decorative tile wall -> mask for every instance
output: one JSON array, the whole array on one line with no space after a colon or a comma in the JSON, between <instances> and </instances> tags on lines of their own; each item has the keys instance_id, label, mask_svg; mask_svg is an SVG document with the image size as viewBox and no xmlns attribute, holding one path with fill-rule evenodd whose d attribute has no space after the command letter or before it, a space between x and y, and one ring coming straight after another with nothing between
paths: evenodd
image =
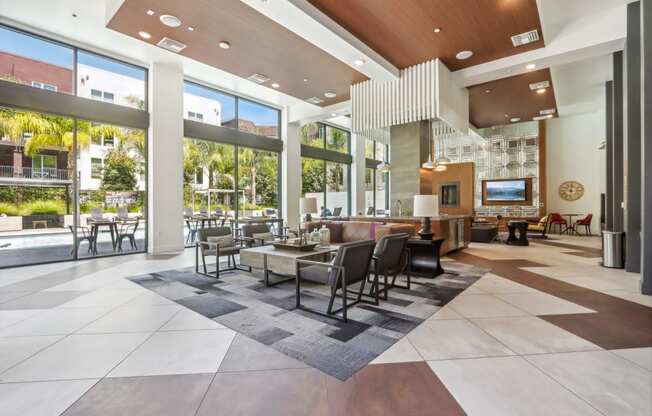
<instances>
[{"instance_id":1,"label":"decorative tile wall","mask_svg":"<svg viewBox=\"0 0 652 416\"><path fill-rule=\"evenodd\" d=\"M477 216L494 216L498 214L513 217L537 217L540 203L539 192L539 147L538 122L527 122L517 124L479 130L480 135L470 135L448 134L435 137L435 143L442 146L444 155L453 163L464 162L475 162L475 171L474 208ZM532 177L533 206L501 206L497 205L487 206L482 206L482 181L486 179L498 179L521 178Z\"/></svg>"}]
</instances>

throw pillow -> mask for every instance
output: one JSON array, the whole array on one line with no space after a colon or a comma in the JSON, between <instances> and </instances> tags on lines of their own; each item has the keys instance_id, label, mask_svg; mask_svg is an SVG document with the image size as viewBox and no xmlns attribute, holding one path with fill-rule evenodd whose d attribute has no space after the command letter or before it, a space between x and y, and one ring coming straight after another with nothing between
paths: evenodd
<instances>
[{"instance_id":1,"label":"throw pillow","mask_svg":"<svg viewBox=\"0 0 652 416\"><path fill-rule=\"evenodd\" d=\"M269 232L265 233L253 233L252 236L256 241L257 242L258 242L262 239L265 243L271 241L273 241L275 238L273 234Z\"/></svg>"},{"instance_id":2,"label":"throw pillow","mask_svg":"<svg viewBox=\"0 0 652 416\"><path fill-rule=\"evenodd\" d=\"M209 250L215 250L218 245L221 248L227 248L234 247L234 241L232 235L227 235L223 236L210 236L206 238L209 243Z\"/></svg>"},{"instance_id":3,"label":"throw pillow","mask_svg":"<svg viewBox=\"0 0 652 416\"><path fill-rule=\"evenodd\" d=\"M329 229L330 233L330 242L333 243L343 243L342 239L343 227L342 223L339 223L332 222L323 224Z\"/></svg>"}]
</instances>

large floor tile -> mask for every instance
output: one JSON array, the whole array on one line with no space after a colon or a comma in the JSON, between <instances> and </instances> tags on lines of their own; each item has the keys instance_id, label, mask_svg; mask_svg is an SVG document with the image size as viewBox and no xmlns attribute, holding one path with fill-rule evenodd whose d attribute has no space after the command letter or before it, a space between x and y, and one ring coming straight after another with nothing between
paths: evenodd
<instances>
[{"instance_id":1,"label":"large floor tile","mask_svg":"<svg viewBox=\"0 0 652 416\"><path fill-rule=\"evenodd\" d=\"M108 308L94 308L53 309L42 312L32 317L0 330L0 336L4 337L9 336L25 336L48 335L65 335L70 334L101 317L111 310Z\"/></svg>"},{"instance_id":2,"label":"large floor tile","mask_svg":"<svg viewBox=\"0 0 652 416\"><path fill-rule=\"evenodd\" d=\"M7 311L0 310L0 328L3 328L29 318L41 312L46 311L43 309L23 309L19 310L5 310Z\"/></svg>"},{"instance_id":3,"label":"large floor tile","mask_svg":"<svg viewBox=\"0 0 652 416\"><path fill-rule=\"evenodd\" d=\"M99 378L104 376L147 338L151 334L133 333L131 334L110 334L72 335L67 337L0 375L0 382L29 381L39 381L69 379Z\"/></svg>"},{"instance_id":4,"label":"large floor tile","mask_svg":"<svg viewBox=\"0 0 652 416\"><path fill-rule=\"evenodd\" d=\"M530 356L525 358L570 390L591 404L606 415L620 416L631 415L652 415L652 373L631 362L608 351L595 351L593 352L584 352Z\"/></svg>"},{"instance_id":5,"label":"large floor tile","mask_svg":"<svg viewBox=\"0 0 652 416\"><path fill-rule=\"evenodd\" d=\"M526 317L507 317L472 319L475 324L518 354L529 354L597 350L601 348L575 335L537 317L528 316Z\"/></svg>"},{"instance_id":6,"label":"large floor tile","mask_svg":"<svg viewBox=\"0 0 652 416\"><path fill-rule=\"evenodd\" d=\"M250 371L278 369L307 368L307 365L269 347L243 335L236 335L227 352L219 368L219 372L236 371Z\"/></svg>"},{"instance_id":7,"label":"large floor tile","mask_svg":"<svg viewBox=\"0 0 652 416\"><path fill-rule=\"evenodd\" d=\"M58 416L98 381L93 379L74 380L43 382L20 383L0 384L0 414L4 416Z\"/></svg>"},{"instance_id":8,"label":"large floor tile","mask_svg":"<svg viewBox=\"0 0 652 416\"><path fill-rule=\"evenodd\" d=\"M498 356L514 355L514 353L504 345L467 320L440 320L426 322L408 334L407 338L414 347L425 360L437 360L459 358Z\"/></svg>"},{"instance_id":9,"label":"large floor tile","mask_svg":"<svg viewBox=\"0 0 652 416\"><path fill-rule=\"evenodd\" d=\"M465 413L443 384L431 370L425 362L382 364L368 366L344 382L331 378L327 378L327 385L330 415L336 416L343 415L368 416L394 416L398 415L417 416L461 416Z\"/></svg>"},{"instance_id":10,"label":"large floor tile","mask_svg":"<svg viewBox=\"0 0 652 416\"><path fill-rule=\"evenodd\" d=\"M182 308L166 323L160 329L160 331L172 331L195 330L225 329L226 327L189 309Z\"/></svg>"},{"instance_id":11,"label":"large floor tile","mask_svg":"<svg viewBox=\"0 0 652 416\"><path fill-rule=\"evenodd\" d=\"M135 290L99 289L78 297L75 299L60 305L59 308L75 308L98 307L116 307L126 303L138 296L144 293L140 290ZM42 292L48 294L56 294L62 292Z\"/></svg>"},{"instance_id":12,"label":"large floor tile","mask_svg":"<svg viewBox=\"0 0 652 416\"><path fill-rule=\"evenodd\" d=\"M98 383L79 400L65 412L63 416L124 416L128 415L149 416L177 416L194 415L213 377L213 374L199 374L195 375L182 375L118 378L105 378Z\"/></svg>"},{"instance_id":13,"label":"large floor tile","mask_svg":"<svg viewBox=\"0 0 652 416\"><path fill-rule=\"evenodd\" d=\"M423 359L419 353L406 337L404 337L389 348L371 362L371 364L378 364L395 363L410 362L423 361Z\"/></svg>"},{"instance_id":14,"label":"large floor tile","mask_svg":"<svg viewBox=\"0 0 652 416\"><path fill-rule=\"evenodd\" d=\"M198 331L160 332L156 333L135 351L129 357L110 373L111 377L204 373L211 373L217 371L221 362L233 340L235 333L227 328L218 330Z\"/></svg>"},{"instance_id":15,"label":"large floor tile","mask_svg":"<svg viewBox=\"0 0 652 416\"><path fill-rule=\"evenodd\" d=\"M536 290L528 286L517 283L505 278L489 273L484 276L471 286L483 292L491 294L506 293L520 293L535 292Z\"/></svg>"},{"instance_id":16,"label":"large floor tile","mask_svg":"<svg viewBox=\"0 0 652 416\"><path fill-rule=\"evenodd\" d=\"M521 357L496 357L490 358L461 360L433 361L428 363L435 373L465 411L468 416L519 416L582 415L599 416L600 414L588 404L550 378Z\"/></svg>"},{"instance_id":17,"label":"large floor tile","mask_svg":"<svg viewBox=\"0 0 652 416\"><path fill-rule=\"evenodd\" d=\"M19 298L30 294L34 292L26 291L8 291L4 292L0 291L0 304Z\"/></svg>"},{"instance_id":18,"label":"large floor tile","mask_svg":"<svg viewBox=\"0 0 652 416\"><path fill-rule=\"evenodd\" d=\"M640 366L649 370L652 371L652 347L648 347L644 348L637 348L623 349L611 350L611 352L639 365Z\"/></svg>"},{"instance_id":19,"label":"large floor tile","mask_svg":"<svg viewBox=\"0 0 652 416\"><path fill-rule=\"evenodd\" d=\"M293 369L291 370L276 370L260 372L218 373L212 383L197 414L199 416L230 415L305 416L328 416L328 410L325 376L315 369Z\"/></svg>"},{"instance_id":20,"label":"large floor tile","mask_svg":"<svg viewBox=\"0 0 652 416\"><path fill-rule=\"evenodd\" d=\"M47 309L56 307L86 294L88 292L72 291L62 291L58 292L37 292L0 304L0 310L33 309ZM96 305L88 305L91 306L98 306Z\"/></svg>"},{"instance_id":21,"label":"large floor tile","mask_svg":"<svg viewBox=\"0 0 652 416\"><path fill-rule=\"evenodd\" d=\"M456 319L463 319L463 317L450 306L446 305L436 312L430 317L426 320L435 320Z\"/></svg>"},{"instance_id":22,"label":"large floor tile","mask_svg":"<svg viewBox=\"0 0 652 416\"><path fill-rule=\"evenodd\" d=\"M652 308L652 296L648 295L644 295L642 294L629 291L625 291L619 290L617 291L611 290L607 291L604 291L604 293L627 300L647 306Z\"/></svg>"},{"instance_id":23,"label":"large floor tile","mask_svg":"<svg viewBox=\"0 0 652 416\"><path fill-rule=\"evenodd\" d=\"M124 305L112 311L81 329L78 333L108 333L131 332L152 332L156 331L160 328L168 321L182 308L178 305L144 306L134 306Z\"/></svg>"},{"instance_id":24,"label":"large floor tile","mask_svg":"<svg viewBox=\"0 0 652 416\"><path fill-rule=\"evenodd\" d=\"M37 336L33 337L12 337L0 338L0 373L15 365L54 343L62 338L62 336Z\"/></svg>"},{"instance_id":25,"label":"large floor tile","mask_svg":"<svg viewBox=\"0 0 652 416\"><path fill-rule=\"evenodd\" d=\"M519 316L528 315L526 312L492 295L474 294L463 294L450 301L449 306L464 317L471 318L493 317L510 316Z\"/></svg>"},{"instance_id":26,"label":"large floor tile","mask_svg":"<svg viewBox=\"0 0 652 416\"><path fill-rule=\"evenodd\" d=\"M546 293L542 292L536 292L532 293L517 293L497 294L496 296L513 305L534 315L553 315L568 314L591 313L595 311Z\"/></svg>"}]
</instances>

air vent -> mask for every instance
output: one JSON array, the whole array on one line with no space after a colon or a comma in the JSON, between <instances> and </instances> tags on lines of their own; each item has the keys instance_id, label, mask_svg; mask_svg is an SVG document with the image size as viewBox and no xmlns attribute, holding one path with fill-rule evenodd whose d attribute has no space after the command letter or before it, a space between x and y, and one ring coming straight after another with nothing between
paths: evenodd
<instances>
[{"instance_id":1,"label":"air vent","mask_svg":"<svg viewBox=\"0 0 652 416\"><path fill-rule=\"evenodd\" d=\"M533 91L543 88L545 89L546 88L550 87L550 82L547 80L539 82L529 84L529 88Z\"/></svg>"},{"instance_id":2,"label":"air vent","mask_svg":"<svg viewBox=\"0 0 652 416\"><path fill-rule=\"evenodd\" d=\"M553 108L549 108L551 109L545 109L540 111L541 116L542 115L546 115L553 114L557 111Z\"/></svg>"},{"instance_id":3,"label":"air vent","mask_svg":"<svg viewBox=\"0 0 652 416\"><path fill-rule=\"evenodd\" d=\"M522 46L540 40L539 35L537 29L531 31L512 36L511 39L514 47Z\"/></svg>"},{"instance_id":4,"label":"air vent","mask_svg":"<svg viewBox=\"0 0 652 416\"><path fill-rule=\"evenodd\" d=\"M180 42L167 37L162 38L157 44L157 46L175 53L179 53L180 52L188 46Z\"/></svg>"},{"instance_id":5,"label":"air vent","mask_svg":"<svg viewBox=\"0 0 652 416\"><path fill-rule=\"evenodd\" d=\"M324 100L321 99L317 97L312 97L308 99L305 100L308 102L312 104L318 104L323 103Z\"/></svg>"},{"instance_id":6,"label":"air vent","mask_svg":"<svg viewBox=\"0 0 652 416\"><path fill-rule=\"evenodd\" d=\"M257 73L254 74L248 77L248 81L249 80L258 84L262 84L269 80L270 78L265 75Z\"/></svg>"}]
</instances>

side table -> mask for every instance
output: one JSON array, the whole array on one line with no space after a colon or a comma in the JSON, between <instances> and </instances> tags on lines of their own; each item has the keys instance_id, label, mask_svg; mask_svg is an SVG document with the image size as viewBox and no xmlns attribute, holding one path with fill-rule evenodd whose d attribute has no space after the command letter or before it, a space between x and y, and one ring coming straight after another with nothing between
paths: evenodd
<instances>
[{"instance_id":1,"label":"side table","mask_svg":"<svg viewBox=\"0 0 652 416\"><path fill-rule=\"evenodd\" d=\"M433 278L444 273L440 260L440 248L445 239L443 238L434 238L431 240L409 239L407 245L410 255L410 263L408 266L411 275L420 277Z\"/></svg>"},{"instance_id":2,"label":"side table","mask_svg":"<svg viewBox=\"0 0 652 416\"><path fill-rule=\"evenodd\" d=\"M507 225L508 226L509 234L506 244L512 245L525 246L529 245L527 234L528 222L524 221L509 221ZM515 234L518 230L518 236Z\"/></svg>"}]
</instances>

